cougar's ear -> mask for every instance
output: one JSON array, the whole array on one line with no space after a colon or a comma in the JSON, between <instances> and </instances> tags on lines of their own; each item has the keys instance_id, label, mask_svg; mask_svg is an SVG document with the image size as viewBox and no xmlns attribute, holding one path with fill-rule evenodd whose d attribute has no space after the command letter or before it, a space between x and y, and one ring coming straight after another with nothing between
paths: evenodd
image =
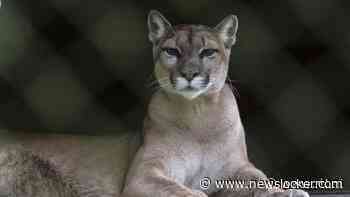
<instances>
[{"instance_id":1,"label":"cougar's ear","mask_svg":"<svg viewBox=\"0 0 350 197\"><path fill-rule=\"evenodd\" d=\"M151 10L148 16L148 23L149 35L149 39L152 43L156 43L163 37L169 34L174 32L172 27L171 25L161 13L155 10Z\"/></svg>"},{"instance_id":2,"label":"cougar's ear","mask_svg":"<svg viewBox=\"0 0 350 197\"><path fill-rule=\"evenodd\" d=\"M221 40L223 40L224 43L226 48L231 48L231 46L235 44L236 40L236 35L238 27L238 20L237 16L233 15L230 15L226 17L215 27L215 29L218 33Z\"/></svg>"}]
</instances>

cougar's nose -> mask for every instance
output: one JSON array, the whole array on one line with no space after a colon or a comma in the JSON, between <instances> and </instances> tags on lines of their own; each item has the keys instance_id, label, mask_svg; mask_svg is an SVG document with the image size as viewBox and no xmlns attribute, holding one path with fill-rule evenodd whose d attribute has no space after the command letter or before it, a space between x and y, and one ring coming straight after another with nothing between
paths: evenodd
<instances>
[{"instance_id":1,"label":"cougar's nose","mask_svg":"<svg viewBox=\"0 0 350 197\"><path fill-rule=\"evenodd\" d=\"M199 74L199 71L195 70L181 70L180 73L180 75L186 79L186 80L191 81L197 76L199 76L200 72Z\"/></svg>"}]
</instances>

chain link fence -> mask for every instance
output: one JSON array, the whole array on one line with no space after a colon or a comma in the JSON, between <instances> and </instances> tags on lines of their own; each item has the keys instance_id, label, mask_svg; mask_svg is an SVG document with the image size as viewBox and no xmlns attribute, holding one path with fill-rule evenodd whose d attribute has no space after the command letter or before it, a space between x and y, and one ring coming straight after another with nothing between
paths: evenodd
<instances>
[{"instance_id":1,"label":"chain link fence","mask_svg":"<svg viewBox=\"0 0 350 197\"><path fill-rule=\"evenodd\" d=\"M270 176L276 177L313 179L318 178L338 178L344 180L345 189L349 189L350 179L350 56L346 53L350 51L349 1L328 0L246 1L216 1L202 0L184 1L130 1L102 0L98 1L64 0L41 0L33 1L3 0L0 15L0 126L7 131L24 130L28 132L91 134L100 135L114 132L122 128L127 131L138 130L142 127L142 121L152 90L148 88L153 67L150 43L147 38L146 16L150 9L159 9L173 24L188 23L199 23L213 26L228 14L236 14L239 19L238 41L232 50L229 76L232 80L232 84L237 90L237 96L243 122L247 135L248 150L252 160Z\"/></svg>"}]
</instances>

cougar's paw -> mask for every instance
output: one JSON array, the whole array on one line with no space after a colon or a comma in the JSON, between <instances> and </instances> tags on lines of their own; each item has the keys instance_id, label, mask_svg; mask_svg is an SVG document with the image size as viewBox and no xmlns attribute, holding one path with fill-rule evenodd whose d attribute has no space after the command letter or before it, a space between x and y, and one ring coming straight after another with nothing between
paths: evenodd
<instances>
[{"instance_id":1,"label":"cougar's paw","mask_svg":"<svg viewBox=\"0 0 350 197\"><path fill-rule=\"evenodd\" d=\"M289 190L286 190L291 192L291 195L289 196L294 197L309 197L309 195L306 191L298 189L293 189Z\"/></svg>"},{"instance_id":2,"label":"cougar's paw","mask_svg":"<svg viewBox=\"0 0 350 197\"><path fill-rule=\"evenodd\" d=\"M207 194L206 194L203 192L199 190L192 190L193 193L195 197L208 197Z\"/></svg>"},{"instance_id":3,"label":"cougar's paw","mask_svg":"<svg viewBox=\"0 0 350 197\"><path fill-rule=\"evenodd\" d=\"M171 194L170 197L208 197L204 192L197 190L188 190L190 191L186 190L188 191L179 191L175 192L172 196Z\"/></svg>"},{"instance_id":4,"label":"cougar's paw","mask_svg":"<svg viewBox=\"0 0 350 197\"><path fill-rule=\"evenodd\" d=\"M282 192L276 192L272 193L271 197L309 197L309 194L306 192L302 190L296 189L288 189L290 190L286 190Z\"/></svg>"}]
</instances>

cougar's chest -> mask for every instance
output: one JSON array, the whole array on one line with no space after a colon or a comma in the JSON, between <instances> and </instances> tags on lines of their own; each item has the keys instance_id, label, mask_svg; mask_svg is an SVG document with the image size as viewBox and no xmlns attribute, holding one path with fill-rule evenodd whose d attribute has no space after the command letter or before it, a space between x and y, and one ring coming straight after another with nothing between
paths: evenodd
<instances>
[{"instance_id":1,"label":"cougar's chest","mask_svg":"<svg viewBox=\"0 0 350 197\"><path fill-rule=\"evenodd\" d=\"M225 165L226 165L228 152L229 152L229 147L231 146L227 146L226 142L220 142L220 140L215 142L214 140L209 140L205 142L201 142L201 160L196 172L193 175L193 176L188 179L186 185L190 187L191 188L200 190L202 189L200 183L207 178L214 179L220 172ZM209 188L208 192L211 192Z\"/></svg>"},{"instance_id":2,"label":"cougar's chest","mask_svg":"<svg viewBox=\"0 0 350 197\"><path fill-rule=\"evenodd\" d=\"M192 139L199 143L201 151L201 160L197 170L193 175L187 182L188 186L195 189L200 189L200 181L207 177L214 179L220 174L222 169L226 165L229 160L228 158L237 151L237 145L239 142L239 135L242 130L240 122L236 122L226 115L224 114L218 114L207 119L203 115L193 120L193 124L188 126L187 132L192 134Z\"/></svg>"}]
</instances>

